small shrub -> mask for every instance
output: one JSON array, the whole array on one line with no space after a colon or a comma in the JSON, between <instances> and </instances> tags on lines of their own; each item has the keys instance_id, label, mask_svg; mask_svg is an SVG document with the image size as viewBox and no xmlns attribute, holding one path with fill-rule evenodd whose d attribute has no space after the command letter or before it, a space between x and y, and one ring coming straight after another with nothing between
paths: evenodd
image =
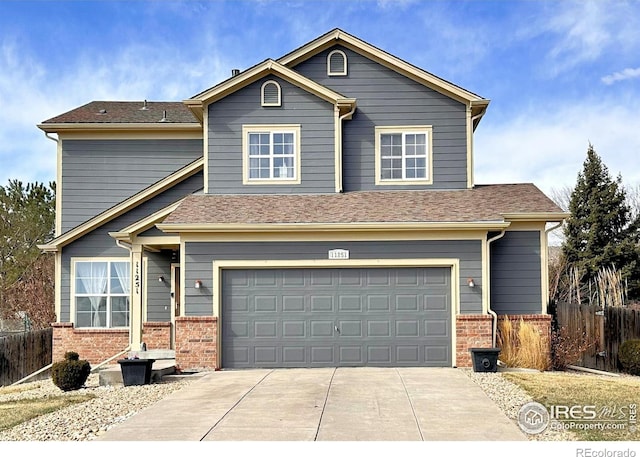
<instances>
[{"instance_id":1,"label":"small shrub","mask_svg":"<svg viewBox=\"0 0 640 457\"><path fill-rule=\"evenodd\" d=\"M640 375L640 339L626 340L619 348L618 353L618 358L625 372L634 375Z\"/></svg>"},{"instance_id":2,"label":"small shrub","mask_svg":"<svg viewBox=\"0 0 640 457\"><path fill-rule=\"evenodd\" d=\"M85 360L80 360L78 353L70 351L66 353L64 360L54 363L51 369L52 382L59 388L64 391L78 390L82 387L88 378L91 370L89 362Z\"/></svg>"},{"instance_id":3,"label":"small shrub","mask_svg":"<svg viewBox=\"0 0 640 457\"><path fill-rule=\"evenodd\" d=\"M595 339L589 339L585 333L570 333L567 327L560 327L560 328L552 330L551 341L552 365L555 370L565 370L570 365L578 365L582 359L584 353L596 345Z\"/></svg>"}]
</instances>

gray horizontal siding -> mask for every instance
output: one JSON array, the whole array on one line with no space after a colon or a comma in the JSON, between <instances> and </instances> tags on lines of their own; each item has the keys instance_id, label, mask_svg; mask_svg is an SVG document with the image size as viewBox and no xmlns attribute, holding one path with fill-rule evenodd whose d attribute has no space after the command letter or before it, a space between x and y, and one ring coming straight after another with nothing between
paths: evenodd
<instances>
[{"instance_id":1,"label":"gray horizontal siding","mask_svg":"<svg viewBox=\"0 0 640 457\"><path fill-rule=\"evenodd\" d=\"M390 186L375 186L374 155L375 126L402 125L433 125L433 185L422 187L437 189L458 189L467 187L467 172L466 109L463 104L447 97L346 48L333 47L316 55L294 68L301 74L346 96L357 98L357 110L352 120L344 122L343 145L343 183L345 191L354 191L380 189L389 189ZM346 53L348 60L348 76L327 76L326 55L334 49L341 49ZM393 190L420 188L421 186L394 186Z\"/></svg>"},{"instance_id":2,"label":"gray horizontal siding","mask_svg":"<svg viewBox=\"0 0 640 457\"><path fill-rule=\"evenodd\" d=\"M244 243L186 243L185 261L186 265L185 281L186 316L210 315L212 311L213 260L291 260L326 259L330 249L341 248L350 250L350 259L455 258L460 260L460 307L462 313L480 313L482 308L481 291L482 287L481 242L474 240L451 241L356 242L328 242L306 243L302 242ZM473 277L477 284L473 290L468 287L466 281L468 277ZM192 285L198 279L202 281L203 287L197 291Z\"/></svg>"},{"instance_id":3,"label":"gray horizontal siding","mask_svg":"<svg viewBox=\"0 0 640 457\"><path fill-rule=\"evenodd\" d=\"M491 275L491 307L497 314L541 314L542 301L541 278L542 273L540 231L507 231L504 236L491 244L491 255L490 259Z\"/></svg>"},{"instance_id":4,"label":"gray horizontal siding","mask_svg":"<svg viewBox=\"0 0 640 457\"><path fill-rule=\"evenodd\" d=\"M171 320L171 251L162 251L158 253L149 252L145 254L147 259L147 270L146 274L147 282L147 312L145 320L149 322L167 322ZM158 279L160 276L164 276L165 282L159 282Z\"/></svg>"},{"instance_id":5,"label":"gray horizontal siding","mask_svg":"<svg viewBox=\"0 0 640 457\"><path fill-rule=\"evenodd\" d=\"M335 191L335 156L334 116L333 105L281 79L269 77L258 81L240 90L209 106L208 144L209 152L208 160L209 172L208 193L238 194L245 193L323 193ZM301 183L297 185L286 184L261 186L257 185L243 185L242 166L242 126L250 124L299 124L301 128ZM261 86L265 80L275 80L280 83L282 96L282 107L261 107Z\"/></svg>"},{"instance_id":6,"label":"gray horizontal siding","mask_svg":"<svg viewBox=\"0 0 640 457\"><path fill-rule=\"evenodd\" d=\"M62 249L61 281L60 285L61 297L61 311L60 322L70 322L70 271L71 265L70 258L75 257L129 257L128 251L117 246L113 238L107 233L119 230L151 214L184 197L201 189L203 177L203 173L198 173L179 184L126 213L114 219L66 246Z\"/></svg>"},{"instance_id":7,"label":"gray horizontal siding","mask_svg":"<svg viewBox=\"0 0 640 457\"><path fill-rule=\"evenodd\" d=\"M63 140L62 145L62 227L63 233L153 184L203 155L202 140Z\"/></svg>"}]
</instances>

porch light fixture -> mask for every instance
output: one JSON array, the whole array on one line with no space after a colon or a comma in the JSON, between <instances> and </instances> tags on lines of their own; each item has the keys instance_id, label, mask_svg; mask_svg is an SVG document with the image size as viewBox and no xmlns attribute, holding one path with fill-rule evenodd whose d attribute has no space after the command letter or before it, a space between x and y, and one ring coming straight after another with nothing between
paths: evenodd
<instances>
[{"instance_id":1,"label":"porch light fixture","mask_svg":"<svg viewBox=\"0 0 640 457\"><path fill-rule=\"evenodd\" d=\"M162 275L158 277L158 281L161 283L163 283L165 280L164 275L163 277Z\"/></svg>"},{"instance_id":2,"label":"porch light fixture","mask_svg":"<svg viewBox=\"0 0 640 457\"><path fill-rule=\"evenodd\" d=\"M194 284L194 286L196 289L200 289L202 285L202 284L201 280L196 280Z\"/></svg>"},{"instance_id":3,"label":"porch light fixture","mask_svg":"<svg viewBox=\"0 0 640 457\"><path fill-rule=\"evenodd\" d=\"M475 283L473 279L472 278L468 278L467 283L470 288L474 288L475 287Z\"/></svg>"}]
</instances>

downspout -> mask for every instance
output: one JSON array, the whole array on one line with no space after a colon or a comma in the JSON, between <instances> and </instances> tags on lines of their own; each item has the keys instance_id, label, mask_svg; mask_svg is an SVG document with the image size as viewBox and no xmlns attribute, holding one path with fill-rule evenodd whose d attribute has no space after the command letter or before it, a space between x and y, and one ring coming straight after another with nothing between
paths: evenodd
<instances>
[{"instance_id":1,"label":"downspout","mask_svg":"<svg viewBox=\"0 0 640 457\"><path fill-rule=\"evenodd\" d=\"M339 131L338 140L338 149L339 159L336 164L336 167L338 167L337 174L338 180L336 189L338 193L343 193L343 175L342 171L343 155L343 137L342 133L343 125L343 121L347 118L351 118L354 113L356 109L356 105L357 104L353 103L351 110L338 118L338 127Z\"/></svg>"},{"instance_id":2,"label":"downspout","mask_svg":"<svg viewBox=\"0 0 640 457\"><path fill-rule=\"evenodd\" d=\"M487 240L487 265L488 269L487 274L487 284L484 286L488 289L487 292L487 311L492 317L493 324L492 327L492 347L496 348L497 330L497 322L498 318L496 313L491 309L490 287L491 277L491 263L490 258L491 252L490 245L495 241L501 238L505 235L506 229L502 229L502 231L497 235Z\"/></svg>"}]
</instances>

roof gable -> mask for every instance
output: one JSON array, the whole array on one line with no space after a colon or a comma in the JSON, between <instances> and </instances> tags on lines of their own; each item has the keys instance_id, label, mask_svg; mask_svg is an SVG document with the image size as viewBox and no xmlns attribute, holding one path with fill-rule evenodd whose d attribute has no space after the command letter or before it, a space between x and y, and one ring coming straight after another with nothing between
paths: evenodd
<instances>
[{"instance_id":1,"label":"roof gable","mask_svg":"<svg viewBox=\"0 0 640 457\"><path fill-rule=\"evenodd\" d=\"M489 104L489 100L421 69L362 40L341 30L336 28L276 60L281 64L291 68L328 48L332 47L338 44L363 55L395 71L432 89L463 103L471 107L473 116L482 115ZM478 117L474 126L480 121Z\"/></svg>"},{"instance_id":2,"label":"roof gable","mask_svg":"<svg viewBox=\"0 0 640 457\"><path fill-rule=\"evenodd\" d=\"M310 79L271 59L268 59L260 63L184 101L185 105L202 121L204 108L209 104L221 99L228 95L237 91L268 75L275 75L341 108L349 111L355 104L355 99L346 97Z\"/></svg>"}]
</instances>

